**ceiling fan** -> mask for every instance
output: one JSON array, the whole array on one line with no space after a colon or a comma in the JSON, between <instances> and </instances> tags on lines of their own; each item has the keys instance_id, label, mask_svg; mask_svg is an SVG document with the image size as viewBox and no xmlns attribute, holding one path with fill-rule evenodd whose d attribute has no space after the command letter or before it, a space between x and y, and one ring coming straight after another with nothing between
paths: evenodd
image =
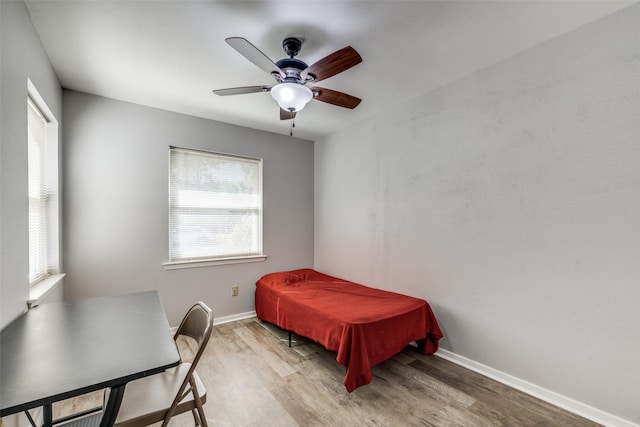
<instances>
[{"instance_id":1,"label":"ceiling fan","mask_svg":"<svg viewBox=\"0 0 640 427\"><path fill-rule=\"evenodd\" d=\"M230 37L225 40L229 45L254 64L275 78L277 84L270 86L250 86L212 90L215 94L223 96L263 92L270 92L280 107L280 120L293 119L298 111L302 110L307 103L313 99L341 107L353 109L362 101L357 97L333 90L319 87L308 87L307 84L312 84L336 75L362 62L362 58L355 49L349 46L332 53L309 66L301 60L295 58L298 54L302 46L302 40L295 37L286 37L282 43L283 50L289 57L280 60L275 63L261 51L243 37Z\"/></svg>"}]
</instances>

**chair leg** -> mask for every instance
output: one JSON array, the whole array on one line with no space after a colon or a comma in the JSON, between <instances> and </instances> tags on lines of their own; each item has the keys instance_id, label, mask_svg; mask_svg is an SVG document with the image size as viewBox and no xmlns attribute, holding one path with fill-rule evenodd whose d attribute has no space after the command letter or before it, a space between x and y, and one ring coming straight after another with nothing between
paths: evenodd
<instances>
[{"instance_id":1,"label":"chair leg","mask_svg":"<svg viewBox=\"0 0 640 427\"><path fill-rule=\"evenodd\" d=\"M202 405L200 404L198 407L198 412L202 427L208 427L207 421L204 412Z\"/></svg>"},{"instance_id":2,"label":"chair leg","mask_svg":"<svg viewBox=\"0 0 640 427\"><path fill-rule=\"evenodd\" d=\"M192 414L193 418L194 418L194 422L196 426L200 426L201 425L198 414L197 413L195 409L193 409L191 410Z\"/></svg>"},{"instance_id":3,"label":"chair leg","mask_svg":"<svg viewBox=\"0 0 640 427\"><path fill-rule=\"evenodd\" d=\"M167 427L168 424L171 418L174 414L177 407L177 405L179 401L179 397L178 395L172 404L172 405L165 414L163 422L161 426L162 427Z\"/></svg>"},{"instance_id":4,"label":"chair leg","mask_svg":"<svg viewBox=\"0 0 640 427\"><path fill-rule=\"evenodd\" d=\"M195 403L202 427L208 427L208 426L201 399L199 395L195 381L192 376L190 380L191 389L194 399Z\"/></svg>"}]
</instances>

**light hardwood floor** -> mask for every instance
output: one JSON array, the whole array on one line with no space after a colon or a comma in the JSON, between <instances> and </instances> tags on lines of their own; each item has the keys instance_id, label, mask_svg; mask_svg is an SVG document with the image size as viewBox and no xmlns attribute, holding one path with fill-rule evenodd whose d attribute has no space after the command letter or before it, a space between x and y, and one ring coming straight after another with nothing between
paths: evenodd
<instances>
[{"instance_id":1,"label":"light hardwood floor","mask_svg":"<svg viewBox=\"0 0 640 427\"><path fill-rule=\"evenodd\" d=\"M206 414L210 426L466 426L598 426L596 424L435 356L423 356L413 347L408 347L391 359L373 368L374 379L370 384L347 394L342 383L346 369L335 361L335 354L308 340L294 336L296 342L292 348L287 347L285 332L254 318L215 326L213 335L197 370L207 388ZM65 402L54 407L57 416L99 403L101 397L97 394L86 398ZM190 414L184 414L171 420L170 427L194 426Z\"/></svg>"}]
</instances>

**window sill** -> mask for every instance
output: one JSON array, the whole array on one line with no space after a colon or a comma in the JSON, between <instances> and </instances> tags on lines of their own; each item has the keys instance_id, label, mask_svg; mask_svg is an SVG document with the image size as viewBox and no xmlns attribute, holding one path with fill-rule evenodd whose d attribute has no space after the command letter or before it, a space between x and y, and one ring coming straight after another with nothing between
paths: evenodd
<instances>
[{"instance_id":1,"label":"window sill","mask_svg":"<svg viewBox=\"0 0 640 427\"><path fill-rule=\"evenodd\" d=\"M65 276L64 272L63 274L58 274L52 275L34 285L30 287L29 292L29 298L27 302L28 307L31 308L36 306L50 293L55 289L62 284L62 281Z\"/></svg>"},{"instance_id":2,"label":"window sill","mask_svg":"<svg viewBox=\"0 0 640 427\"><path fill-rule=\"evenodd\" d=\"M204 267L222 265L257 262L266 261L267 255L258 255L254 256L233 257L216 259L201 260L170 262L163 263L165 270L170 270L192 268Z\"/></svg>"}]
</instances>

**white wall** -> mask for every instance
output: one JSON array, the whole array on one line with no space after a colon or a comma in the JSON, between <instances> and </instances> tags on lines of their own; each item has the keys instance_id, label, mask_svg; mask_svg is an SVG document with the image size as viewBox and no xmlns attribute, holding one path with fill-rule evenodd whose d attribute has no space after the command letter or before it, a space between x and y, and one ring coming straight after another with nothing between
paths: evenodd
<instances>
[{"instance_id":1,"label":"white wall","mask_svg":"<svg viewBox=\"0 0 640 427\"><path fill-rule=\"evenodd\" d=\"M27 10L22 1L0 1L0 137L1 141L0 156L0 330L26 310L26 303L29 291L28 274L28 222L27 165L27 78L31 80L58 121L62 121L62 90L34 28Z\"/></svg>"},{"instance_id":2,"label":"white wall","mask_svg":"<svg viewBox=\"0 0 640 427\"><path fill-rule=\"evenodd\" d=\"M640 178L640 6L635 5L416 99L315 143L315 268L330 274L427 299L432 305L445 335L442 348L613 415L640 423Z\"/></svg>"},{"instance_id":3,"label":"white wall","mask_svg":"<svg viewBox=\"0 0 640 427\"><path fill-rule=\"evenodd\" d=\"M199 299L212 306L215 318L253 311L255 282L267 272L313 266L313 142L240 127L76 92L64 90L65 132L64 217L65 297L70 299L158 289L171 324L176 326L189 306ZM168 149L169 145L263 158L264 198L264 251L270 257L264 262L165 271L163 264L168 258ZM239 285L239 296L231 298L231 285Z\"/></svg>"}]
</instances>

